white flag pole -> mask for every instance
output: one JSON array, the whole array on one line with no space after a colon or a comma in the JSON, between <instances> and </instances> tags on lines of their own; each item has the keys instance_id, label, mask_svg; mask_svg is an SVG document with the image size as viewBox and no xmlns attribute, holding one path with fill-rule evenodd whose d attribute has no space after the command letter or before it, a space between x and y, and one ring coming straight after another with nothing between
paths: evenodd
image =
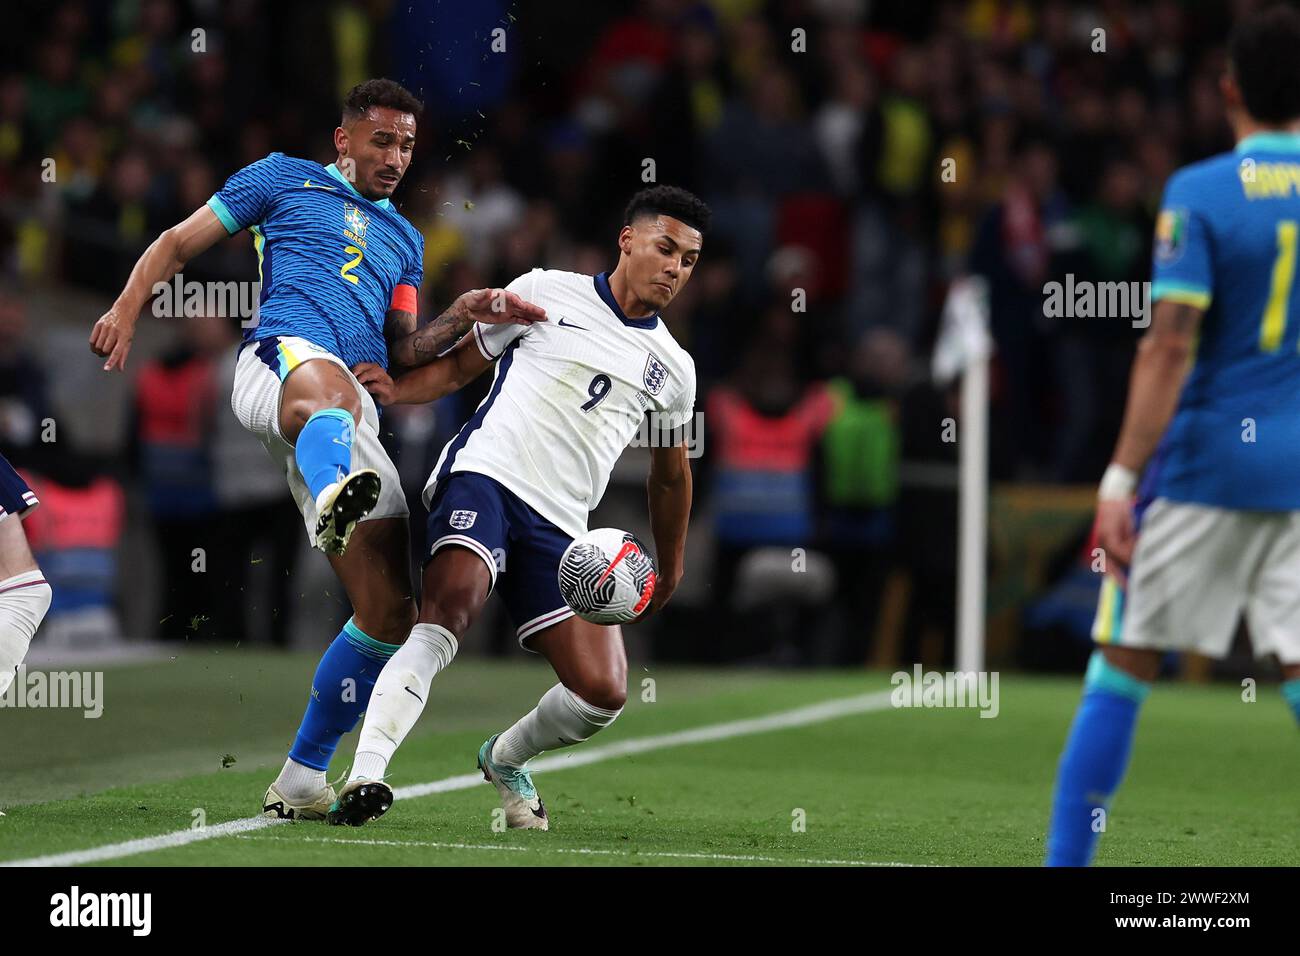
<instances>
[{"instance_id":1,"label":"white flag pole","mask_svg":"<svg viewBox=\"0 0 1300 956\"><path fill-rule=\"evenodd\" d=\"M988 432L989 366L992 344L988 329L987 286L979 277L967 277L956 280L950 289L933 363L935 378L942 384L961 374L959 445L959 509L957 543L957 668L961 671L983 671L985 662L987 509L988 505Z\"/></svg>"}]
</instances>

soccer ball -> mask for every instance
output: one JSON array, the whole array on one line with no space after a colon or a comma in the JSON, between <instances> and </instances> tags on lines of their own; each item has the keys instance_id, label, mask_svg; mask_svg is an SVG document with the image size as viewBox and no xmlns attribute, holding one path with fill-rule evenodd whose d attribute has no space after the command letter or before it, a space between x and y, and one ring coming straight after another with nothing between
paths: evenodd
<instances>
[{"instance_id":1,"label":"soccer ball","mask_svg":"<svg viewBox=\"0 0 1300 956\"><path fill-rule=\"evenodd\" d=\"M566 603L582 619L599 624L619 624L632 621L649 606L655 587L656 573L653 559L639 540L631 533L612 528L602 528L588 531L574 540L564 551L558 569L559 589Z\"/></svg>"}]
</instances>

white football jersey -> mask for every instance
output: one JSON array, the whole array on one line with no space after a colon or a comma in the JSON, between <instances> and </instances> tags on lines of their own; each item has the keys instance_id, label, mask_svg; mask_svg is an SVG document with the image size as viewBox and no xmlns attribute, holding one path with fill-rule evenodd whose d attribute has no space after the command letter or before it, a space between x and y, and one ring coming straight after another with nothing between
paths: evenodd
<instances>
[{"instance_id":1,"label":"white football jersey","mask_svg":"<svg viewBox=\"0 0 1300 956\"><path fill-rule=\"evenodd\" d=\"M439 480L456 471L476 472L495 479L561 529L575 537L586 531L588 517L603 495L614 464L638 433L657 441L653 433L688 427L694 411L696 384L694 362L657 316L640 319L626 318L610 291L606 277L537 269L513 281L507 289L546 309L548 321L530 325L477 323L471 332L482 355L496 362L491 388L468 422L444 449L423 493L428 507Z\"/></svg>"}]
</instances>

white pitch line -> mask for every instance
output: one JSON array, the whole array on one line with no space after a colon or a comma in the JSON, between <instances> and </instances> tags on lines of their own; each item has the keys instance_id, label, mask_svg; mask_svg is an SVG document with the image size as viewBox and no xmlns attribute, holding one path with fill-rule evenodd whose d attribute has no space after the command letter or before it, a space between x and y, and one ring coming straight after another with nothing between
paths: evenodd
<instances>
[{"instance_id":1,"label":"white pitch line","mask_svg":"<svg viewBox=\"0 0 1300 956\"><path fill-rule=\"evenodd\" d=\"M279 842L296 844L300 842L346 844L374 846L522 852L535 852L611 856L632 860L646 857L657 858L819 865L824 866L905 867L927 866L923 864L834 859L793 858L715 853L652 851L625 851L595 848L573 848L495 844L470 844L449 842L356 839L311 837L290 840L270 839L260 840L255 836L244 834L235 838L270 843Z\"/></svg>"},{"instance_id":2,"label":"white pitch line","mask_svg":"<svg viewBox=\"0 0 1300 956\"><path fill-rule=\"evenodd\" d=\"M639 738L540 758L531 764L530 770L541 771L575 768L623 756L696 743L704 743L809 725L848 716L890 708L891 690L847 697L758 717L704 726L688 730ZM11 861L0 861L0 867L61 867L119 859L144 853L174 848L205 840L236 835L283 823L287 821L258 816L196 829L190 829L93 848ZM469 789L482 783L481 773L454 776L426 783L396 788L395 800L412 799L439 793Z\"/></svg>"},{"instance_id":3,"label":"white pitch line","mask_svg":"<svg viewBox=\"0 0 1300 956\"><path fill-rule=\"evenodd\" d=\"M110 860L158 850L169 849L213 838L236 835L250 831L285 823L290 821L261 817L234 820L208 827L190 830L182 830L157 836L137 839L95 848L21 860L0 862L0 866L17 867L63 867Z\"/></svg>"}]
</instances>

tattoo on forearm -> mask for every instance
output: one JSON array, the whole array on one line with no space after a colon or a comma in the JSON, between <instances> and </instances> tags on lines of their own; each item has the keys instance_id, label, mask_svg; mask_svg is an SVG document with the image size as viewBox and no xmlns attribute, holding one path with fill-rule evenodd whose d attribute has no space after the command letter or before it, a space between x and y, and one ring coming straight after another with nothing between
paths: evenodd
<instances>
[{"instance_id":1,"label":"tattoo on forearm","mask_svg":"<svg viewBox=\"0 0 1300 956\"><path fill-rule=\"evenodd\" d=\"M456 343L472 324L472 319L453 305L432 321L410 333L398 341L392 350L391 359L394 364L402 366L415 366L426 364Z\"/></svg>"},{"instance_id":2,"label":"tattoo on forearm","mask_svg":"<svg viewBox=\"0 0 1300 956\"><path fill-rule=\"evenodd\" d=\"M391 309L386 313L384 334L386 339L395 347L416 329L417 321L414 313L407 311L395 309Z\"/></svg>"},{"instance_id":3,"label":"tattoo on forearm","mask_svg":"<svg viewBox=\"0 0 1300 956\"><path fill-rule=\"evenodd\" d=\"M447 310L427 325L412 335L411 340L414 353L418 356L425 356L432 358L456 342L469 328L472 323L468 316L463 316L453 307Z\"/></svg>"}]
</instances>

